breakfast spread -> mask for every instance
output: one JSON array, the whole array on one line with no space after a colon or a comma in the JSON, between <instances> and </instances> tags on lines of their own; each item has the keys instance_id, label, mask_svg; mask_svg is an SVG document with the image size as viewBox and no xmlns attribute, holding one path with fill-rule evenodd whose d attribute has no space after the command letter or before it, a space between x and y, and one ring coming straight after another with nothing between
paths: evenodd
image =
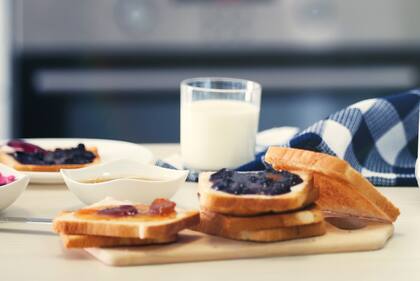
<instances>
[{"instance_id":1,"label":"breakfast spread","mask_svg":"<svg viewBox=\"0 0 420 281\"><path fill-rule=\"evenodd\" d=\"M54 231L60 234L66 247L108 246L155 244L167 243L174 241L178 232L182 230L198 224L200 214L196 211L186 211L175 207L175 203L166 199L155 199L151 205L136 204L135 205L109 199L105 199L98 203L74 212L65 212L56 217L53 222L53 227Z\"/></svg>"},{"instance_id":2,"label":"breakfast spread","mask_svg":"<svg viewBox=\"0 0 420 281\"><path fill-rule=\"evenodd\" d=\"M0 161L9 166L22 171L58 171L63 168L80 168L99 161L99 156L96 147L86 148L83 143L79 143L77 146L68 148L56 148L53 150L48 150L22 140L12 140L7 142L6 146L0 154Z\"/></svg>"},{"instance_id":3,"label":"breakfast spread","mask_svg":"<svg viewBox=\"0 0 420 281\"><path fill-rule=\"evenodd\" d=\"M162 249L177 241L178 233L189 228L191 233L242 241L263 242L267 243L306 238L327 236L333 225L343 229L367 228L365 221L371 221L389 224L397 219L399 213L398 209L384 197L366 180L346 162L335 157L319 153L295 149L271 147L264 158L269 167L265 171L239 172L223 168L215 172L202 172L199 177L198 190L200 211L188 211L177 208L175 202L162 198L154 199L150 205L107 199L73 212L63 212L53 220L53 230L59 234L65 248L100 248L151 245L162 245ZM81 181L91 183L111 182L112 177L99 177ZM180 239L180 244L185 245L190 239ZM392 229L383 229L391 236ZM141 176L147 178L152 175L146 174ZM214 250L205 248L210 252Z\"/></svg>"},{"instance_id":4,"label":"breakfast spread","mask_svg":"<svg viewBox=\"0 0 420 281\"><path fill-rule=\"evenodd\" d=\"M317 203L326 216L356 217L360 219L390 223L395 221L399 215L399 209L385 197L365 178L345 161L336 157L321 153L297 149L278 147L270 147L265 156L265 161L275 169L299 170L313 173L314 179L314 184L320 191L320 195Z\"/></svg>"},{"instance_id":5,"label":"breakfast spread","mask_svg":"<svg viewBox=\"0 0 420 281\"><path fill-rule=\"evenodd\" d=\"M14 175L8 175L10 176L3 175L1 172L0 175L0 186L3 186L13 182L17 179L16 178Z\"/></svg>"}]
</instances>

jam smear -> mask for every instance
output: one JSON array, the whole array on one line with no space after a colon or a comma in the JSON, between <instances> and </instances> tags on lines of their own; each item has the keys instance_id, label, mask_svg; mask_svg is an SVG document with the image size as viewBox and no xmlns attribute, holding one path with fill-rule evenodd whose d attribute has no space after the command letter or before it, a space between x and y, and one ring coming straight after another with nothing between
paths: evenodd
<instances>
[{"instance_id":1,"label":"jam smear","mask_svg":"<svg viewBox=\"0 0 420 281\"><path fill-rule=\"evenodd\" d=\"M36 145L23 141L24 140L14 139L16 140L11 140L7 142L7 146L11 147L16 151L30 153L35 153L40 152L42 153L46 151L42 148Z\"/></svg>"},{"instance_id":2,"label":"jam smear","mask_svg":"<svg viewBox=\"0 0 420 281\"><path fill-rule=\"evenodd\" d=\"M122 205L116 207L108 208L100 210L98 212L99 215L114 216L118 217L129 216L134 216L138 214L139 213L136 207L132 205Z\"/></svg>"},{"instance_id":3,"label":"jam smear","mask_svg":"<svg viewBox=\"0 0 420 281\"><path fill-rule=\"evenodd\" d=\"M81 218L85 219L104 220L111 220L119 219L139 221L153 221L165 219L171 217L176 216L175 203L166 199L155 199L150 206L141 204L133 205L127 205L109 206L97 208L86 208L75 212L75 216Z\"/></svg>"},{"instance_id":4,"label":"jam smear","mask_svg":"<svg viewBox=\"0 0 420 281\"><path fill-rule=\"evenodd\" d=\"M277 171L272 169L263 171L251 172L238 172L226 169L222 169L211 175L210 180L213 183L211 187L215 190L237 195L244 195L248 194L261 195L278 195L287 193L291 191L291 187L304 182L298 175L285 171Z\"/></svg>"},{"instance_id":5,"label":"jam smear","mask_svg":"<svg viewBox=\"0 0 420 281\"><path fill-rule=\"evenodd\" d=\"M12 140L7 143L7 145L15 150L14 153L9 154L13 157L19 162L23 164L32 165L52 165L75 164L87 164L93 162L96 156L93 152L86 150L85 145L81 143L74 147L66 149L62 149L58 148L53 151L45 150L42 148L33 144L31 144L21 140Z\"/></svg>"}]
</instances>

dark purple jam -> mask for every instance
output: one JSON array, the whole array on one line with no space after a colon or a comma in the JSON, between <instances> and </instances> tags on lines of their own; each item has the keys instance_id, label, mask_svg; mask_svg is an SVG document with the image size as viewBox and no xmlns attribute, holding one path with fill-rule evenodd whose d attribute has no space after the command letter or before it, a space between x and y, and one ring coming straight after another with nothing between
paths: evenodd
<instances>
[{"instance_id":1,"label":"dark purple jam","mask_svg":"<svg viewBox=\"0 0 420 281\"><path fill-rule=\"evenodd\" d=\"M211 187L215 190L237 195L253 194L258 195L278 195L287 193L291 191L291 187L296 185L302 183L302 179L298 175L285 171L280 171L270 170L254 172L238 172L226 169L222 169L211 175L210 180L212 183Z\"/></svg>"},{"instance_id":2,"label":"dark purple jam","mask_svg":"<svg viewBox=\"0 0 420 281\"><path fill-rule=\"evenodd\" d=\"M75 164L87 164L93 162L96 156L93 152L86 150L85 144L79 144L75 147L67 149L62 149L58 148L53 151L45 150L35 145L18 140L13 140L8 143L8 147L9 146L15 149L15 152L10 154L12 156L19 162L22 164L35 165L52 165Z\"/></svg>"},{"instance_id":3,"label":"dark purple jam","mask_svg":"<svg viewBox=\"0 0 420 281\"><path fill-rule=\"evenodd\" d=\"M134 216L138 214L138 211L136 207L132 205L121 205L117 207L108 208L101 210L98 211L98 214L101 215L117 217L119 217Z\"/></svg>"},{"instance_id":4,"label":"dark purple jam","mask_svg":"<svg viewBox=\"0 0 420 281\"><path fill-rule=\"evenodd\" d=\"M7 145L10 147L14 148L15 151L27 152L30 153L40 152L44 152L46 151L42 148L36 145L17 139L13 140L11 140L7 142Z\"/></svg>"}]
</instances>

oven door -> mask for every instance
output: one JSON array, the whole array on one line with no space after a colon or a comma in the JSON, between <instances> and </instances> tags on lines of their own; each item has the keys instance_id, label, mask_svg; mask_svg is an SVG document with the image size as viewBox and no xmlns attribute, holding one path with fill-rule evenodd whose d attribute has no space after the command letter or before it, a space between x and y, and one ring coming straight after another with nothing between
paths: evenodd
<instances>
[{"instance_id":1,"label":"oven door","mask_svg":"<svg viewBox=\"0 0 420 281\"><path fill-rule=\"evenodd\" d=\"M163 57L157 57L135 54L116 57L92 54L88 63L82 60L80 55L51 55L45 56L33 56L23 55L15 59L20 65L15 87L17 93L15 101L15 137L94 137L120 139L142 142L177 142L179 138L179 84L182 79L203 76L215 76L236 77L259 81L263 86L262 110L259 129L288 125L303 128L333 112L358 100L382 95L413 87L417 84L418 74L416 66L403 61L386 65L380 64L376 65L368 60L363 64L345 65L346 57L336 56L328 66L320 64L325 58L307 57L307 64L296 65L296 60L301 59L303 55L287 56L288 62L281 56L245 58L231 55L223 58L206 60L201 56L180 58L176 55Z\"/></svg>"}]
</instances>

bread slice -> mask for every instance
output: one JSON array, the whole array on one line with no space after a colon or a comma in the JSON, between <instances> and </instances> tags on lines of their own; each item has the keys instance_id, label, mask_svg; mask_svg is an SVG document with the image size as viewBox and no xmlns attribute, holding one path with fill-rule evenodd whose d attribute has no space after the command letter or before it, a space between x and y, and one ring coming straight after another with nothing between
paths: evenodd
<instances>
[{"instance_id":1,"label":"bread slice","mask_svg":"<svg viewBox=\"0 0 420 281\"><path fill-rule=\"evenodd\" d=\"M95 154L95 158L93 162L86 164L73 164L51 165L39 165L23 164L19 162L12 156L5 152L4 151L0 152L0 162L19 171L27 171L50 172L57 172L61 169L75 169L85 167L90 165L100 163L100 157L98 151L96 147L90 147L86 149Z\"/></svg>"},{"instance_id":2,"label":"bread slice","mask_svg":"<svg viewBox=\"0 0 420 281\"><path fill-rule=\"evenodd\" d=\"M199 177L198 189L200 205L200 209L204 209L213 212L241 216L246 216L274 212L283 212L302 208L311 204L318 198L319 191L313 184L313 179L311 173L299 171L293 173L297 174L302 178L303 182L291 188L291 192L284 194L272 196L268 195L235 195L220 191L215 190L211 188L212 183L209 180L212 173L209 172L201 173Z\"/></svg>"},{"instance_id":3,"label":"bread slice","mask_svg":"<svg viewBox=\"0 0 420 281\"><path fill-rule=\"evenodd\" d=\"M181 230L191 227L199 223L199 211L187 211L180 209L176 209L177 212L175 217L166 217L158 220L140 221L121 218L103 220L91 219L82 219L76 216L74 212L65 212L56 217L53 221L53 230L58 233L63 234L88 235L119 237L147 239L163 239L176 234ZM106 204L110 207L128 203L126 202L115 204L116 200L113 205ZM90 207L97 207L102 205L100 202ZM103 202L110 202L107 198Z\"/></svg>"},{"instance_id":4,"label":"bread slice","mask_svg":"<svg viewBox=\"0 0 420 281\"><path fill-rule=\"evenodd\" d=\"M265 161L271 165L274 169L281 170L300 170L314 173L314 185L320 188L320 197L317 202L322 210L330 213L343 214L373 220L387 222L392 222L396 220L400 213L399 209L396 207L384 196L365 178L345 161L336 157L325 154L305 150L279 147L270 147L265 156Z\"/></svg>"},{"instance_id":5,"label":"bread slice","mask_svg":"<svg viewBox=\"0 0 420 281\"><path fill-rule=\"evenodd\" d=\"M227 228L219 228L217 224L213 223L213 220L204 218L197 227L196 226L193 230L204 233L231 239L259 242L271 242L289 240L322 235L326 233L325 223L323 221L316 223L296 226L267 229L257 230L234 230Z\"/></svg>"},{"instance_id":6,"label":"bread slice","mask_svg":"<svg viewBox=\"0 0 420 281\"><path fill-rule=\"evenodd\" d=\"M278 213L255 216L239 217L237 216L225 215L204 210L200 210L200 221L204 223L211 222L214 228L219 229L224 232L226 231L237 232L245 230L253 231L254 230L260 230L294 226L318 223L323 222L323 216L321 211L316 208L317 207L313 205L303 210L284 213ZM191 229L200 229L199 225Z\"/></svg>"},{"instance_id":7,"label":"bread slice","mask_svg":"<svg viewBox=\"0 0 420 281\"><path fill-rule=\"evenodd\" d=\"M174 242L177 238L176 234L156 239L145 239L133 238L113 237L105 236L83 235L74 235L60 234L61 239L65 248L80 248L103 247L107 247L130 246L138 246L160 244L164 244Z\"/></svg>"}]
</instances>

